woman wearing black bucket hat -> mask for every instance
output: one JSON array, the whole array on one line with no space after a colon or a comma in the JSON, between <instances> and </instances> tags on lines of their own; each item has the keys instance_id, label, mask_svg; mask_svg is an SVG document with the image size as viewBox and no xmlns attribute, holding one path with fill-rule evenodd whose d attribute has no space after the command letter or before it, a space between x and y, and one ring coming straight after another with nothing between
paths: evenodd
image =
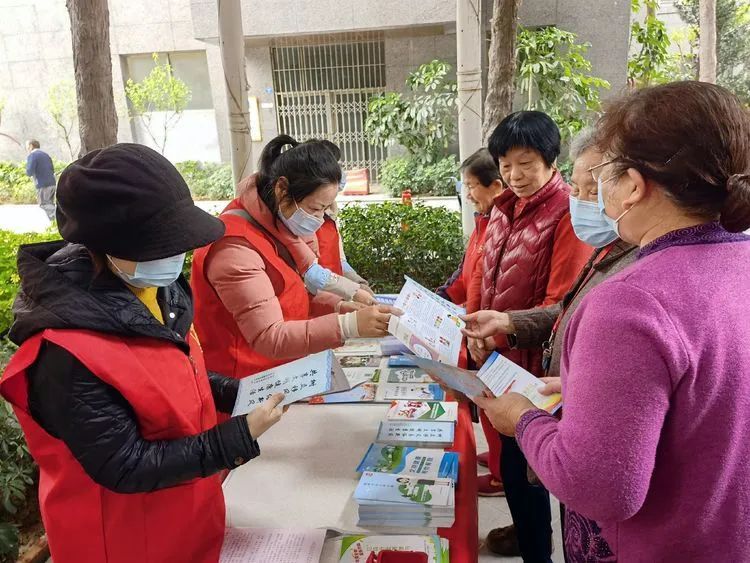
<instances>
[{"instance_id":1,"label":"woman wearing black bucket hat","mask_svg":"<svg viewBox=\"0 0 750 563\"><path fill-rule=\"evenodd\" d=\"M246 417L238 416L218 425L216 411L232 412L238 381L206 373L202 352L192 329L193 306L189 287L181 274L185 253L220 238L224 232L224 224L195 206L183 178L165 158L149 148L133 144L120 144L91 152L66 168L59 180L57 218L63 241L20 247L18 260L21 288L14 307L15 318L9 337L20 346L0 381L0 394L12 403L40 472L40 506L54 562L215 562L219 559L224 527L224 507L218 472L236 467L260 454L256 439L281 417L280 394Z\"/></svg>"}]
</instances>

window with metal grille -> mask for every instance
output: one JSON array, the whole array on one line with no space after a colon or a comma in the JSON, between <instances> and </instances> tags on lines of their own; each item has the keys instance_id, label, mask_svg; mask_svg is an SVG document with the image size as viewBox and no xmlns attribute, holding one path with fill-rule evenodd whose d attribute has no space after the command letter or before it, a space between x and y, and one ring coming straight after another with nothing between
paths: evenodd
<instances>
[{"instance_id":1,"label":"window with metal grille","mask_svg":"<svg viewBox=\"0 0 750 563\"><path fill-rule=\"evenodd\" d=\"M379 164L386 154L385 148L371 145L365 136L364 125L369 99L375 94L384 92L386 82L383 32L370 32L276 39L271 46L274 89L276 98L278 130L301 140L313 138L326 138L337 144L341 149L344 169L369 168L371 182L377 182Z\"/></svg>"}]
</instances>

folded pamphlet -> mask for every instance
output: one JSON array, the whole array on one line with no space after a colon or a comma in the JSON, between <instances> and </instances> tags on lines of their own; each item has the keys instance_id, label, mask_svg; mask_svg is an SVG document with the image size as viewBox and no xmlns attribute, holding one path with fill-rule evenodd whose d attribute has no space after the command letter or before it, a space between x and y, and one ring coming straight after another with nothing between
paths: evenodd
<instances>
[{"instance_id":1,"label":"folded pamphlet","mask_svg":"<svg viewBox=\"0 0 750 563\"><path fill-rule=\"evenodd\" d=\"M515 392L524 395L538 408L554 413L561 406L562 398L560 394L545 396L538 391L546 385L532 374L497 352L493 352L479 371L472 371L450 366L415 356L409 356L413 362L423 369L437 381L448 387L461 393L470 398L483 395L498 396L508 392Z\"/></svg>"}]
</instances>

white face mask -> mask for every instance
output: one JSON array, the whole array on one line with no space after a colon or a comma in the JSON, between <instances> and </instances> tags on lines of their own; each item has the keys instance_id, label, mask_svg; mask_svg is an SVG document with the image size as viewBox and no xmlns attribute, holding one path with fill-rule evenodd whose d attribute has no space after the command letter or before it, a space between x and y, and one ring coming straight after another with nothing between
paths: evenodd
<instances>
[{"instance_id":1,"label":"white face mask","mask_svg":"<svg viewBox=\"0 0 750 563\"><path fill-rule=\"evenodd\" d=\"M295 200L296 211L287 219L279 209L278 215L284 224L291 232L297 236L312 236L324 223L324 219L312 215L300 208Z\"/></svg>"},{"instance_id":2,"label":"white face mask","mask_svg":"<svg viewBox=\"0 0 750 563\"><path fill-rule=\"evenodd\" d=\"M139 288L158 287L167 287L176 281L181 274L186 255L187 254L183 253L179 255L151 261L136 262L136 266L133 274L128 274L122 271L115 263L110 256L106 256L113 268L113 273L129 285Z\"/></svg>"}]
</instances>

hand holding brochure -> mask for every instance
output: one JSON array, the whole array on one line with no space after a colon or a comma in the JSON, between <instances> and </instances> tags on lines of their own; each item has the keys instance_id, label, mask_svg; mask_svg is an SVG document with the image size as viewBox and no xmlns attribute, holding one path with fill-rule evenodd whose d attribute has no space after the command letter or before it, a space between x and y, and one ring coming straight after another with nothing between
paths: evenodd
<instances>
[{"instance_id":1,"label":"hand holding brochure","mask_svg":"<svg viewBox=\"0 0 750 563\"><path fill-rule=\"evenodd\" d=\"M496 397L508 392L515 392L524 395L538 408L554 413L559 407L562 399L560 394L546 396L539 393L539 389L543 388L545 384L532 374L497 352L493 352L481 369L477 372L449 366L437 362L414 356L409 356L413 362L423 369L438 381L446 386L459 392L470 398L487 394Z\"/></svg>"},{"instance_id":2,"label":"hand holding brochure","mask_svg":"<svg viewBox=\"0 0 750 563\"><path fill-rule=\"evenodd\" d=\"M466 325L458 316L464 314L464 310L428 290L410 278L405 276L406 281L395 303L395 307L403 312L402 316L392 316L388 327L390 332L418 356L442 362L453 366L457 366L462 339L461 329Z\"/></svg>"},{"instance_id":3,"label":"hand holding brochure","mask_svg":"<svg viewBox=\"0 0 750 563\"><path fill-rule=\"evenodd\" d=\"M563 397L559 394L543 395L538 391L546 385L532 374L497 352L493 352L476 375L489 387L495 396L510 392L518 393L528 398L535 406L548 412L553 413L559 408Z\"/></svg>"},{"instance_id":4,"label":"hand holding brochure","mask_svg":"<svg viewBox=\"0 0 750 563\"><path fill-rule=\"evenodd\" d=\"M281 392L285 394L285 398L281 404L285 405L317 395L351 389L349 383L332 351L327 350L244 378L240 380L239 389L232 416L246 414L256 408L272 395Z\"/></svg>"}]
</instances>

